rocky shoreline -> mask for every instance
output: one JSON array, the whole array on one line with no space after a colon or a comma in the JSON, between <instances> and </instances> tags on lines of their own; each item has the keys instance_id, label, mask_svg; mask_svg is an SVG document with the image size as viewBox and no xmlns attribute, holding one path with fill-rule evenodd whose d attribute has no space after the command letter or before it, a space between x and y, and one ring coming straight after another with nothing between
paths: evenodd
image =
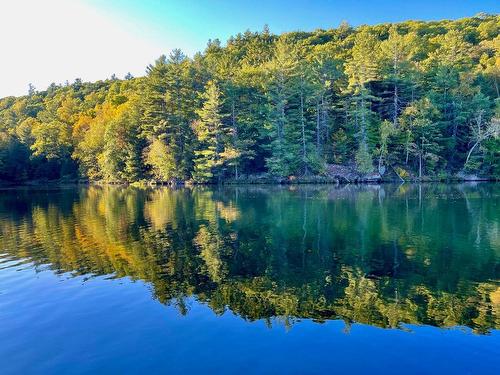
<instances>
[{"instance_id":1,"label":"rocky shoreline","mask_svg":"<svg viewBox=\"0 0 500 375\"><path fill-rule=\"evenodd\" d=\"M300 176L278 177L272 176L266 173L247 175L243 175L236 179L225 179L219 184L226 185L271 185L304 184L371 184L394 183L418 183L435 182L452 183L463 182L500 181L499 177L491 176L483 176L461 172L453 175L427 176L419 178L410 174L401 168L399 168L399 173L395 167L383 175L375 172L366 174L360 173L352 166L329 164L325 169L324 173L320 175L310 175ZM0 181L0 187L60 185L86 185L90 184L107 185L163 186L206 185L217 185L217 183L196 183L192 181L173 180L169 181L148 180L144 180L132 183L117 181L90 181L82 179L68 178L54 180L49 180L43 179L18 182Z\"/></svg>"}]
</instances>

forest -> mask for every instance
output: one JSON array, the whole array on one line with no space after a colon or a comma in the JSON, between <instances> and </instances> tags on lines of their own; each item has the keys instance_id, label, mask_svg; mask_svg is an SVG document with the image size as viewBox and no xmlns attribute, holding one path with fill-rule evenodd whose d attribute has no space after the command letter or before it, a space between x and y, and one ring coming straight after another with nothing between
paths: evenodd
<instances>
[{"instance_id":1,"label":"forest","mask_svg":"<svg viewBox=\"0 0 500 375\"><path fill-rule=\"evenodd\" d=\"M31 85L26 96L0 98L0 180L16 183L37 180L73 180L118 183L151 182L182 182L205 183L250 181L264 177L279 180L327 175L333 166L346 166L362 175L396 176L401 179L443 179L464 174L500 178L500 16L481 14L470 18L429 22L409 21L400 23L353 27L344 22L336 29L274 34L266 27L260 32L247 31L230 38L225 44L211 39L204 50L190 58L177 48L148 66L144 77L128 76L84 83L80 78L62 85L53 84L41 92Z\"/></svg>"}]
</instances>

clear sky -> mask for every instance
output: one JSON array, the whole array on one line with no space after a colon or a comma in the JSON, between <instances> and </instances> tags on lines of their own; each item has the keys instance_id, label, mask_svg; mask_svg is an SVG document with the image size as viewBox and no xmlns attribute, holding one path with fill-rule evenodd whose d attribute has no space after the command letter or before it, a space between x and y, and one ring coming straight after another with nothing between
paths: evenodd
<instances>
[{"instance_id":1,"label":"clear sky","mask_svg":"<svg viewBox=\"0 0 500 375\"><path fill-rule=\"evenodd\" d=\"M174 48L180 48L189 55L204 49L208 39L220 38L223 42L231 35L248 30L261 30L266 23L274 33L289 31L337 27L342 20L354 25L401 21L409 19L429 20L452 19L475 15L480 12L500 13L500 0L415 0L411 1L379 0L274 0L43 0L1 0L0 5L0 34L2 38L2 55L0 59L0 96L26 94L29 82L39 89L44 89L52 82L61 83L67 80L72 81L77 77L87 81L108 78L114 73L121 78L129 71L136 76L144 74L145 67L162 53L167 53Z\"/></svg>"}]
</instances>

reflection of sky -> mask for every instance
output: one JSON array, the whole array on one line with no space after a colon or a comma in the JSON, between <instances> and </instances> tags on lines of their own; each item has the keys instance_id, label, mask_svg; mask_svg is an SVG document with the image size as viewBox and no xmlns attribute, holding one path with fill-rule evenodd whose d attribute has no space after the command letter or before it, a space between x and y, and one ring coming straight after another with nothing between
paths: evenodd
<instances>
[{"instance_id":1,"label":"reflection of sky","mask_svg":"<svg viewBox=\"0 0 500 375\"><path fill-rule=\"evenodd\" d=\"M1 303L0 326L0 358L9 358L2 362L2 374L8 374L139 373L198 374L404 374L495 374L500 356L500 331L494 331L489 335L475 335L468 329L442 329L426 326L405 326L409 330L383 329L355 323L347 331L344 321L330 321L320 324L305 319L287 330L284 325L275 322L270 329L263 320L248 322L228 311L219 317L207 306L188 297L189 313L183 317L173 306L166 307L152 298L148 286L141 281L132 282L128 279L108 279L99 276L86 281L81 277L56 276L49 270L36 273L31 269L9 273L9 269L0 270L0 282L9 281L2 289L8 293L10 303Z\"/></svg>"},{"instance_id":2,"label":"reflection of sky","mask_svg":"<svg viewBox=\"0 0 500 375\"><path fill-rule=\"evenodd\" d=\"M427 20L471 16L479 12L499 13L500 7L498 1L484 0L479 2L450 0L438 1L424 0L411 2L372 0L345 1L287 1L283 0L271 1L260 0L248 1L202 0L196 1L174 0L163 1L153 0L72 0L12 0L0 2L0 35L5 36L2 40L2 58L0 62L0 96L25 94L30 82L40 89L44 89L52 82L61 83L67 80L72 81L77 77L86 80L104 79L116 73L119 78L131 71L135 76L144 74L145 67L161 54L177 47L182 49L189 55L204 48L208 39L220 38L223 42L230 36L248 29L260 31L265 23L274 32L336 27L343 19L353 25L417 19Z\"/></svg>"}]
</instances>

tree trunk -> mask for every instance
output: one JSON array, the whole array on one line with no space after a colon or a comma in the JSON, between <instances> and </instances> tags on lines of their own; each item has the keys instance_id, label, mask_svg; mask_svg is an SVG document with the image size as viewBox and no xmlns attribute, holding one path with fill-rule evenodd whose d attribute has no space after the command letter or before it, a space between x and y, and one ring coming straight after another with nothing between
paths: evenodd
<instances>
[{"instance_id":1,"label":"tree trunk","mask_svg":"<svg viewBox=\"0 0 500 375\"><path fill-rule=\"evenodd\" d=\"M325 94L323 93L321 97L321 126L320 128L322 133L320 134L324 134L324 140L328 141L330 137L329 131L328 120L328 113L327 104L325 101Z\"/></svg>"},{"instance_id":2,"label":"tree trunk","mask_svg":"<svg viewBox=\"0 0 500 375\"><path fill-rule=\"evenodd\" d=\"M397 82L398 77L399 73L399 68L398 64L399 60L399 56L397 44L394 44L393 57L393 66L394 82L394 86L393 107L394 105L393 112L394 110L393 117L393 121L394 129L397 129L397 121L399 113L399 96Z\"/></svg>"},{"instance_id":3,"label":"tree trunk","mask_svg":"<svg viewBox=\"0 0 500 375\"><path fill-rule=\"evenodd\" d=\"M364 98L362 95L361 100L361 134L362 142L365 143L366 143L367 139L366 141L367 134L366 136L366 118L365 109Z\"/></svg>"},{"instance_id":4,"label":"tree trunk","mask_svg":"<svg viewBox=\"0 0 500 375\"><path fill-rule=\"evenodd\" d=\"M494 82L497 95L497 98L500 98L500 93L498 81L496 77L495 76Z\"/></svg>"},{"instance_id":5,"label":"tree trunk","mask_svg":"<svg viewBox=\"0 0 500 375\"><path fill-rule=\"evenodd\" d=\"M302 140L302 159L304 167L304 174L307 174L307 167L306 148L305 129L304 108L304 101L302 88L301 87L300 96L300 114L301 120Z\"/></svg>"},{"instance_id":6,"label":"tree trunk","mask_svg":"<svg viewBox=\"0 0 500 375\"><path fill-rule=\"evenodd\" d=\"M399 110L399 106L398 101L399 101L398 94L398 88L396 82L394 85L394 104L393 102L394 108L393 121L394 129L397 129L397 122Z\"/></svg>"},{"instance_id":7,"label":"tree trunk","mask_svg":"<svg viewBox=\"0 0 500 375\"><path fill-rule=\"evenodd\" d=\"M236 124L235 103L234 98L232 99L231 108L231 117L233 133L233 141L234 145L233 145L235 149L237 148L238 134L238 130ZM239 157L237 161L236 159L235 170L235 178L238 179L238 169Z\"/></svg>"},{"instance_id":8,"label":"tree trunk","mask_svg":"<svg viewBox=\"0 0 500 375\"><path fill-rule=\"evenodd\" d=\"M409 160L409 141L410 135L409 137L409 132L407 132L406 147L406 154L405 165L407 165Z\"/></svg>"},{"instance_id":9,"label":"tree trunk","mask_svg":"<svg viewBox=\"0 0 500 375\"><path fill-rule=\"evenodd\" d=\"M476 146L477 147L479 145L480 141L477 141L472 147L469 151L467 155L466 160L464 166L467 165L467 164L472 153Z\"/></svg>"},{"instance_id":10,"label":"tree trunk","mask_svg":"<svg viewBox=\"0 0 500 375\"><path fill-rule=\"evenodd\" d=\"M320 107L319 100L316 107L317 114L316 122L316 149L318 156L320 153L320 111Z\"/></svg>"},{"instance_id":11,"label":"tree trunk","mask_svg":"<svg viewBox=\"0 0 500 375\"><path fill-rule=\"evenodd\" d=\"M422 175L422 165L423 147L423 137L421 137L421 149L419 155L419 179L421 179Z\"/></svg>"}]
</instances>

